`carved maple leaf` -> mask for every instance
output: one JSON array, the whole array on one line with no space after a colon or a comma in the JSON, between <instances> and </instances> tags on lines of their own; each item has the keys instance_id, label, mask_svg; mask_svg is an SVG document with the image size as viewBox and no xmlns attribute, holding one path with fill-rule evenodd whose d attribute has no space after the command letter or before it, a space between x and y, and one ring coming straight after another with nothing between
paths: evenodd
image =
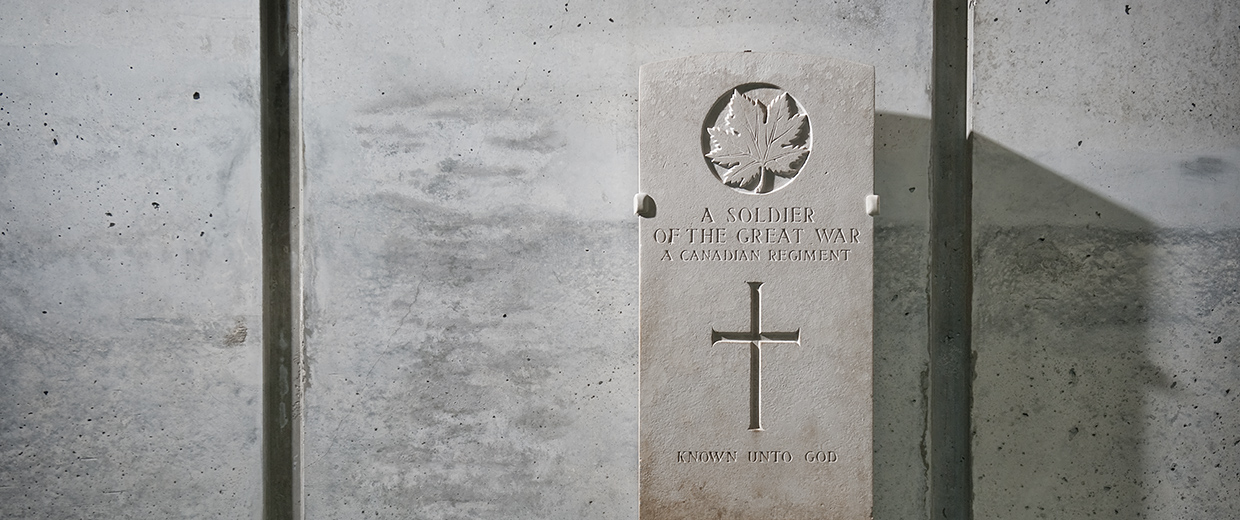
<instances>
[{"instance_id":1,"label":"carved maple leaf","mask_svg":"<svg viewBox=\"0 0 1240 520\"><path fill-rule=\"evenodd\" d=\"M766 105L734 89L722 124L709 128L711 150L706 155L715 163L728 169L720 174L726 185L763 193L771 190L773 175L790 178L798 172L792 167L809 153L809 148L796 144L807 127L805 114L794 114L792 103L787 93L781 93Z\"/></svg>"}]
</instances>

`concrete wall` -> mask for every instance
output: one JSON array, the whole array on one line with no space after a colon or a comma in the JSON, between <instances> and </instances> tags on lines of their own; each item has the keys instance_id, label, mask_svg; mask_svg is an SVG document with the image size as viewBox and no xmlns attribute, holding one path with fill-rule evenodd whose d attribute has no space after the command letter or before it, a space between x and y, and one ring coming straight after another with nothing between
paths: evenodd
<instances>
[{"instance_id":1,"label":"concrete wall","mask_svg":"<svg viewBox=\"0 0 1240 520\"><path fill-rule=\"evenodd\" d=\"M884 199L875 235L875 518L925 518L925 174L928 158L929 2L713 3L687 7L671 2L422 3L303 1L307 381L304 467L307 517L630 518L636 517L636 223L629 206L636 183L636 71L639 64L687 54L748 49L832 55L877 66L876 190ZM1240 335L1240 133L1240 9L1227 1L1071 5L1059 1L980 0L974 19L975 235L974 506L976 518L1232 517L1238 507L1229 492L1240 472L1236 340ZM259 257L257 8L249 3L63 2L53 7L6 3L0 26L0 375L0 517L257 517L259 509Z\"/></svg>"},{"instance_id":2,"label":"concrete wall","mask_svg":"<svg viewBox=\"0 0 1240 520\"><path fill-rule=\"evenodd\" d=\"M1240 513L1233 491L1240 472L1240 359L1240 41L1240 7L1230 1L1098 3L981 0L975 14L975 335L974 438L975 514L978 518L1231 518Z\"/></svg>"},{"instance_id":3,"label":"concrete wall","mask_svg":"<svg viewBox=\"0 0 1240 520\"><path fill-rule=\"evenodd\" d=\"M0 443L0 518L155 518L254 517L259 510L260 350L257 64L257 16L249 2L168 5L164 2L92 2L6 2L0 12Z\"/></svg>"},{"instance_id":4,"label":"concrete wall","mask_svg":"<svg viewBox=\"0 0 1240 520\"><path fill-rule=\"evenodd\" d=\"M685 6L680 2L445 3L306 1L304 7L304 103L306 130L307 347L310 377L306 397L306 508L308 517L403 516L426 518L636 518L637 509L637 236L631 201L636 188L637 69L643 63L696 53L749 50L832 55L877 66L879 191L889 212L879 219L876 306L876 512L883 518L916 518L924 511L923 433L925 180L929 50L928 2L818 4L729 2Z\"/></svg>"}]
</instances>

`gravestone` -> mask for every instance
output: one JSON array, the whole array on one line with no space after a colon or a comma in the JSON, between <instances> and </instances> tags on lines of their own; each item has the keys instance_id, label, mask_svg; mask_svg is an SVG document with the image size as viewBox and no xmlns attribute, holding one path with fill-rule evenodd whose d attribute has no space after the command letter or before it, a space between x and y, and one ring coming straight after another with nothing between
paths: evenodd
<instances>
[{"instance_id":1,"label":"gravestone","mask_svg":"<svg viewBox=\"0 0 1240 520\"><path fill-rule=\"evenodd\" d=\"M636 201L640 221L640 511L643 519L700 518L870 519L872 508L872 214L877 211L877 198L872 196L874 75L872 67L835 59L777 54L739 53L697 56L644 65L640 81L640 192Z\"/></svg>"}]
</instances>

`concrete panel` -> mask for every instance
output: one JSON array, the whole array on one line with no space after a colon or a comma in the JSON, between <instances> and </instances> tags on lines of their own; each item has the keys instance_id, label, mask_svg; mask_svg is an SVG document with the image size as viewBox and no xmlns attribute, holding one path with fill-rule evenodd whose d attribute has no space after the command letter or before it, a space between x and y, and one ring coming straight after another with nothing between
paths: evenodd
<instances>
[{"instance_id":1,"label":"concrete panel","mask_svg":"<svg viewBox=\"0 0 1240 520\"><path fill-rule=\"evenodd\" d=\"M977 2L974 36L974 130L978 134L1115 203L1154 226L1221 230L1240 227L1240 206L1235 195L1240 192L1240 136L1240 6L1228 0L1212 0L1188 6L1166 0L1132 3L1073 5L1062 2L987 0ZM1041 222L1050 217L1057 223L1079 225L1099 223L1060 211L1041 214L1012 207L977 206L989 218L1003 218L1002 223ZM1007 198L982 196L979 204L1011 203ZM1016 200L1025 196L1008 190Z\"/></svg>"},{"instance_id":2,"label":"concrete panel","mask_svg":"<svg viewBox=\"0 0 1240 520\"><path fill-rule=\"evenodd\" d=\"M974 409L975 515L980 518L1219 518L1236 516L1240 508L1230 492L1240 469L1236 389L1240 374L1235 352L1240 333L1237 250L1240 239L1240 95L1240 8L1234 2L1216 1L1185 4L1162 1L1088 5L1053 2L980 1L975 12L975 331L976 373Z\"/></svg>"},{"instance_id":3,"label":"concrete panel","mask_svg":"<svg viewBox=\"0 0 1240 520\"><path fill-rule=\"evenodd\" d=\"M248 518L259 513L260 349L257 64L257 21L254 7L245 1L171 5L152 1L54 3L6 2L0 19L0 301L0 518Z\"/></svg>"},{"instance_id":4,"label":"concrete panel","mask_svg":"<svg viewBox=\"0 0 1240 520\"><path fill-rule=\"evenodd\" d=\"M924 516L924 280L925 172L929 26L928 3L800 5L794 2L682 5L673 2L495 3L316 2L303 2L306 164L306 326L309 367L305 436L306 504L308 517L405 516L424 518L635 518L637 513L637 293L636 222L630 207L636 184L636 71L641 64L689 54L745 50L827 55L875 65L877 79L876 182L885 213L875 221L876 274L875 298L875 513L882 517L914 518Z\"/></svg>"}]
</instances>

